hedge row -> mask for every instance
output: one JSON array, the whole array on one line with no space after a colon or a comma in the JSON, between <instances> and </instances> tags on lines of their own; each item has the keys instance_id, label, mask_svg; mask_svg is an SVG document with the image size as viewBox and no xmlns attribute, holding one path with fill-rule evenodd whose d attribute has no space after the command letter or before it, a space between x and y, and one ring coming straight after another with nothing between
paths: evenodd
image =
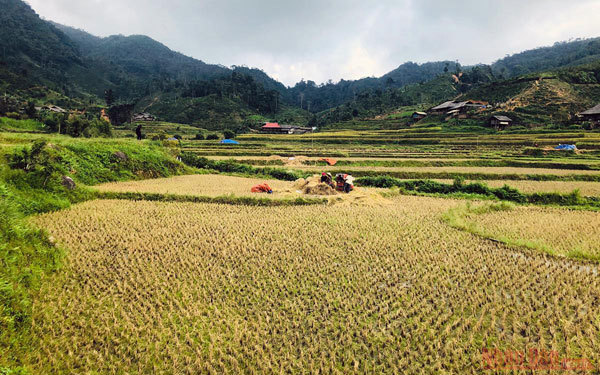
<instances>
[{"instance_id":1,"label":"hedge row","mask_svg":"<svg viewBox=\"0 0 600 375\"><path fill-rule=\"evenodd\" d=\"M362 177L357 179L356 183L361 186L366 186L384 188L389 188L396 187L406 191L433 194L453 194L458 193L492 197L497 199L519 203L539 204L546 205L577 206L583 206L600 207L600 199L592 197L582 197L577 190L569 194L553 193L541 193L525 194L516 189L506 185L500 188L493 188L481 183L471 183L465 184L462 179L456 179L453 184L442 183L430 180L414 180L406 181L387 176L382 176L378 177Z\"/></svg>"}]
</instances>

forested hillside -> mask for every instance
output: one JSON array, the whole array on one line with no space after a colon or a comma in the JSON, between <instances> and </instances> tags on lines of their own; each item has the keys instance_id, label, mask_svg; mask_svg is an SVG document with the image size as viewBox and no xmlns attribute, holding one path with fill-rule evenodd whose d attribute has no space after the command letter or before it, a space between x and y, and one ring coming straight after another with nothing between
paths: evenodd
<instances>
[{"instance_id":1,"label":"forested hillside","mask_svg":"<svg viewBox=\"0 0 600 375\"><path fill-rule=\"evenodd\" d=\"M435 78L439 75L450 70L455 71L456 63L448 61L419 64L408 62L401 65L394 70L378 78L373 77L356 80L342 80L337 83L329 82L319 85L312 81L301 81L288 90L287 97L290 103L313 112L318 112L335 107L349 100L356 100L359 94L369 91L383 90L403 87L407 85L426 82Z\"/></svg>"},{"instance_id":2,"label":"forested hillside","mask_svg":"<svg viewBox=\"0 0 600 375\"><path fill-rule=\"evenodd\" d=\"M564 42L558 42L550 47L543 47L508 56L499 60L492 65L494 73L503 78L509 78L558 68L585 64L600 59L600 38L594 38Z\"/></svg>"},{"instance_id":3,"label":"forested hillside","mask_svg":"<svg viewBox=\"0 0 600 375\"><path fill-rule=\"evenodd\" d=\"M397 111L399 107L426 108L445 100L461 97L472 98L501 104L528 88L527 83L544 71L556 75L561 84L550 89L554 94L536 96L536 106L544 105L540 98L551 99L566 95L573 104L561 109L561 121L571 112L596 100L595 87L598 80L593 62L600 60L600 38L557 43L553 46L535 49L503 58L493 64L462 67L458 62L444 61L419 64L407 62L383 76L319 84L305 79L291 87L286 87L261 70L244 66L227 67L209 64L173 51L166 46L148 37L140 35L99 38L84 31L42 20L28 5L20 0L0 0L0 87L14 104L12 110L22 109L29 101L37 105L51 104L98 113L101 107L123 105L136 111L148 111L165 121L180 122L211 128L228 127L238 128L266 121L287 121L303 125L324 125L356 118L367 118ZM522 118L532 122L536 117L527 115Z\"/></svg>"},{"instance_id":4,"label":"forested hillside","mask_svg":"<svg viewBox=\"0 0 600 375\"><path fill-rule=\"evenodd\" d=\"M6 90L10 88L23 89L35 84L43 84L56 89L67 82L66 71L82 62L75 43L51 24L41 20L37 14L24 2L13 0L0 0L0 88Z\"/></svg>"},{"instance_id":5,"label":"forested hillside","mask_svg":"<svg viewBox=\"0 0 600 375\"><path fill-rule=\"evenodd\" d=\"M600 59L593 63L541 72L509 79L499 79L494 76L490 66L479 66L468 69L458 77L452 73L445 74L423 84L411 85L398 89L378 90L360 93L357 98L333 109L321 112L313 119L314 123L322 127L354 127L353 123L357 120L380 118L395 119L400 113L408 111L404 116L410 115L410 110L426 110L440 103L450 100L462 101L471 100L487 103L487 108L481 112L472 114L467 123L483 125L492 114L506 114L521 126L538 126L565 127L573 125L574 116L579 112L592 107L600 102ZM411 120L405 116L398 124L409 125Z\"/></svg>"}]
</instances>

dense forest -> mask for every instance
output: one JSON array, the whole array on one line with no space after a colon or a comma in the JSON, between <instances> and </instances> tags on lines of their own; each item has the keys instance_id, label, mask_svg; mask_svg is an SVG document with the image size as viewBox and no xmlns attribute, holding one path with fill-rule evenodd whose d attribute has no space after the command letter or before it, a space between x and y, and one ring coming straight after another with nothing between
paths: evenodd
<instances>
[{"instance_id":1,"label":"dense forest","mask_svg":"<svg viewBox=\"0 0 600 375\"><path fill-rule=\"evenodd\" d=\"M550 70L562 67L576 66L592 62L596 60L600 59L600 38L593 38L591 39L580 39L568 42L558 42L550 47L543 47L508 56L492 64L493 71L500 78L511 78L523 75Z\"/></svg>"}]
</instances>

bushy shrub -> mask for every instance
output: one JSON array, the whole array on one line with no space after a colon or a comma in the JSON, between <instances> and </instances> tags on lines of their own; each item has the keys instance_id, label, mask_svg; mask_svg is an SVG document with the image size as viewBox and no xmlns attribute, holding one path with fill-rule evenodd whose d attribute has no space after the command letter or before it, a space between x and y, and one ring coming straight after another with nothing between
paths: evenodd
<instances>
[{"instance_id":1,"label":"bushy shrub","mask_svg":"<svg viewBox=\"0 0 600 375\"><path fill-rule=\"evenodd\" d=\"M201 133L197 133L195 136L195 140L204 140L205 138L204 134L200 132Z\"/></svg>"},{"instance_id":2,"label":"bushy shrub","mask_svg":"<svg viewBox=\"0 0 600 375\"><path fill-rule=\"evenodd\" d=\"M31 147L26 147L9 155L8 158L8 164L11 169L17 169L27 172L27 182L30 186L38 188L41 187L46 187L51 178L63 170L62 164L62 158L56 149L48 147L45 140L38 140L33 143Z\"/></svg>"},{"instance_id":3,"label":"bushy shrub","mask_svg":"<svg viewBox=\"0 0 600 375\"><path fill-rule=\"evenodd\" d=\"M199 157L189 152L185 152L180 155L180 157L183 163L196 168L214 170L225 173L237 173L249 175L266 175L281 180L294 181L302 177L307 177L299 172L291 171L286 169L278 168L258 168L248 165L239 163L234 160L225 160L221 161L208 159L204 157Z\"/></svg>"},{"instance_id":4,"label":"bushy shrub","mask_svg":"<svg viewBox=\"0 0 600 375\"><path fill-rule=\"evenodd\" d=\"M223 134L225 139L233 139L236 135L236 133L228 129L223 132Z\"/></svg>"},{"instance_id":5,"label":"bushy shrub","mask_svg":"<svg viewBox=\"0 0 600 375\"><path fill-rule=\"evenodd\" d=\"M212 133L206 136L206 140L218 140L219 138L220 137L216 134Z\"/></svg>"},{"instance_id":6,"label":"bushy shrub","mask_svg":"<svg viewBox=\"0 0 600 375\"><path fill-rule=\"evenodd\" d=\"M164 141L168 139L168 135L163 131L159 131L158 133L154 133L149 135L149 138L154 141Z\"/></svg>"}]
</instances>

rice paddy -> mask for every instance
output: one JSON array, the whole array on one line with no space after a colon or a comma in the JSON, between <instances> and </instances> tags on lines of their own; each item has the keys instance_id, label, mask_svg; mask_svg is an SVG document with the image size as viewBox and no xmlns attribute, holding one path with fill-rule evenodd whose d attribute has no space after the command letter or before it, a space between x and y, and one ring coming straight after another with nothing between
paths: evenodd
<instances>
[{"instance_id":1,"label":"rice paddy","mask_svg":"<svg viewBox=\"0 0 600 375\"><path fill-rule=\"evenodd\" d=\"M510 210L466 210L469 195L461 199L401 195L401 190L358 188L349 195L335 195L327 205L260 207L211 203L104 199L77 204L69 209L32 218L68 254L64 269L45 283L33 305L32 349L22 360L36 373L126 374L399 373L483 373L485 349L520 352L539 351L588 362L597 373L600 362L600 233L599 212L539 206L511 206ZM507 184L525 193L579 191L583 196L600 197L600 174L595 146L600 138L592 133L486 135L450 134L445 139L433 130L328 133L292 137L251 134L240 136L240 147L222 146L204 141L184 140L183 151L220 160L234 158L257 167L268 166L309 173L344 171L359 175L432 177L451 183L458 176L497 187ZM104 184L93 187L101 192L212 197L254 197L284 199L300 195L293 182L210 173ZM560 142L583 142L592 146L572 155L545 150L539 156L530 156L527 149L538 143L543 147ZM321 157L333 156L348 164L331 167L315 165ZM275 192L271 195L249 192L252 186L268 182ZM474 208L486 206L476 201Z\"/></svg>"},{"instance_id":2,"label":"rice paddy","mask_svg":"<svg viewBox=\"0 0 600 375\"><path fill-rule=\"evenodd\" d=\"M447 226L439 217L448 210L463 204L459 201L419 197L397 197L387 206L247 207L206 204L120 201L94 201L78 205L66 211L41 216L34 220L69 250L67 271L47 283L34 307L34 330L37 348L28 360L39 373L127 373L432 373L482 373L482 348L555 350L562 356L587 359L597 365L600 348L600 285L597 266L548 256L543 253L505 246Z\"/></svg>"}]
</instances>

